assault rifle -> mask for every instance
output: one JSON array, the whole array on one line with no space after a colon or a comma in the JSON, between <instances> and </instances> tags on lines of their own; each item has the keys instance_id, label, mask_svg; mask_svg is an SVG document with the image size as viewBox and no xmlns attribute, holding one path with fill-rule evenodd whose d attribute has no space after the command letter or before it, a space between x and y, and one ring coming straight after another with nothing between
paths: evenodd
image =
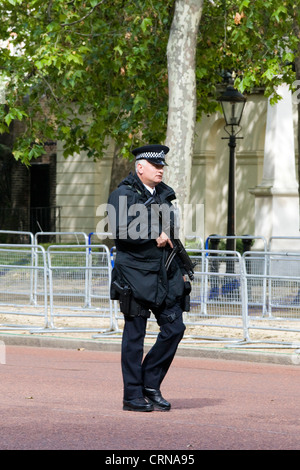
<instances>
[{"instance_id":1,"label":"assault rifle","mask_svg":"<svg viewBox=\"0 0 300 470\"><path fill-rule=\"evenodd\" d=\"M190 280L194 280L194 267L198 264L192 262L182 243L179 239L174 237L174 221L172 225L170 220L170 239L173 245L173 248L168 257L165 266L167 271L170 266L172 261L177 254L179 257L188 276ZM143 204L148 208L152 204L157 204L154 197L152 196ZM161 210L159 213L159 217L161 221L162 219Z\"/></svg>"},{"instance_id":2,"label":"assault rifle","mask_svg":"<svg viewBox=\"0 0 300 470\"><path fill-rule=\"evenodd\" d=\"M171 241L173 245L173 248L167 259L165 267L167 271L172 261L177 254L179 257L184 267L184 268L188 275L190 280L194 280L194 267L195 267L197 263L193 263L190 258L185 249L181 241L178 239L171 237Z\"/></svg>"}]
</instances>

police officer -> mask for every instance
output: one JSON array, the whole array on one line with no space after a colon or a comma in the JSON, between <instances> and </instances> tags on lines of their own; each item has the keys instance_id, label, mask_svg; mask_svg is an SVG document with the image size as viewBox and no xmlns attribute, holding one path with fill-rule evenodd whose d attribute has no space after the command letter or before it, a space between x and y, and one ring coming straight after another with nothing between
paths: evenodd
<instances>
[{"instance_id":1,"label":"police officer","mask_svg":"<svg viewBox=\"0 0 300 470\"><path fill-rule=\"evenodd\" d=\"M108 215L115 240L116 258L112 275L111 298L119 300L121 311L124 315L121 360L124 389L123 402L123 409L131 411L169 411L172 405L161 395L160 386L172 362L179 343L183 336L185 328L182 318L182 301L184 297L184 269L176 255L167 271L165 267L167 257L173 247L168 230L172 221L163 225L162 218L153 220L152 203L169 207L172 215L172 201L176 197L173 189L162 181L166 164L165 157L170 149L163 145L147 145L136 149L132 152L136 158L136 174L130 173L110 196L108 202ZM146 332L147 319L150 315L150 309L155 316L160 329L155 343L143 360L144 339Z\"/></svg>"}]
</instances>

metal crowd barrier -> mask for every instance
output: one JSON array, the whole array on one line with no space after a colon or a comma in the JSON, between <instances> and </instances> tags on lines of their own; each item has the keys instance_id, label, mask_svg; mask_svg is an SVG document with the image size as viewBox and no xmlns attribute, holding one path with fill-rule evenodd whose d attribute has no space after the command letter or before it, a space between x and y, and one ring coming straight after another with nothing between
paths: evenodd
<instances>
[{"instance_id":1,"label":"metal crowd barrier","mask_svg":"<svg viewBox=\"0 0 300 470\"><path fill-rule=\"evenodd\" d=\"M0 230L0 235L11 236L12 236L19 239L17 242L17 243L27 244L27 243L32 245L35 243L34 238L34 236L32 232L24 231L3 230ZM24 239L25 241L26 239L28 240L24 243Z\"/></svg>"},{"instance_id":2,"label":"metal crowd barrier","mask_svg":"<svg viewBox=\"0 0 300 470\"><path fill-rule=\"evenodd\" d=\"M72 240L76 242L77 246L82 244L82 242L79 238L83 238L83 242L86 246L88 243L88 237L85 232L68 232L64 231L66 232L39 232L35 233L34 238L34 243L38 245L39 239L40 239L44 238L42 237L55 237L55 244L56 243L60 243L62 238L63 237L65 244L66 242L66 238L71 238L71 242L72 244ZM58 239L57 241L56 239L57 237ZM53 241L52 239L52 243L53 245Z\"/></svg>"},{"instance_id":3,"label":"metal crowd barrier","mask_svg":"<svg viewBox=\"0 0 300 470\"><path fill-rule=\"evenodd\" d=\"M261 242L261 248L259 248L263 251L267 251L268 243L267 245L267 240L262 236L249 235L235 236L229 236L213 234L213 235L208 236L205 242L205 249L209 249L209 242L215 242L216 246L221 239L224 240L242 240L243 244L246 246L253 241L257 242ZM212 249L218 249L218 247L214 248ZM248 251L248 248L245 250L243 251Z\"/></svg>"},{"instance_id":4,"label":"metal crowd barrier","mask_svg":"<svg viewBox=\"0 0 300 470\"><path fill-rule=\"evenodd\" d=\"M110 253L106 245L51 245L47 250L49 285L49 300L50 328L56 330L67 332L97 332L108 333L118 330L114 317L113 301L110 300L109 291L110 293L111 272ZM102 328L100 322L102 319L107 319L107 328ZM70 318L75 319L73 328L67 325Z\"/></svg>"},{"instance_id":5,"label":"metal crowd barrier","mask_svg":"<svg viewBox=\"0 0 300 470\"><path fill-rule=\"evenodd\" d=\"M247 319L245 315L247 311L247 291L245 281L245 272L242 258L239 253L219 250L188 249L189 256L196 265L194 272L195 276L192 282L192 290L190 300L190 312L184 312L184 321L187 328L184 341L228 341L241 342L249 340L247 325ZM157 323L155 318L152 314L148 323L151 327L147 329L147 335L157 334L157 329L153 331L151 323ZM124 318L117 305L115 317L117 321ZM229 265L231 272L225 272ZM211 333L206 333L207 328ZM235 333L239 330L238 335Z\"/></svg>"},{"instance_id":6,"label":"metal crowd barrier","mask_svg":"<svg viewBox=\"0 0 300 470\"><path fill-rule=\"evenodd\" d=\"M237 252L214 250L189 250L189 255L196 264L195 271L195 277L192 283L192 289L190 301L190 312L185 313L185 323L191 332L189 336L193 339L224 341L249 341L247 325L247 319L245 314L247 303L247 291L245 281L245 273L243 261L241 255ZM198 333L193 333L194 327L197 327Z\"/></svg>"},{"instance_id":7,"label":"metal crowd barrier","mask_svg":"<svg viewBox=\"0 0 300 470\"><path fill-rule=\"evenodd\" d=\"M276 252L245 252L243 255L246 272L246 277L248 296L248 310L247 314L248 322L248 329L276 331L283 331L296 333L300 333L300 253ZM298 344L300 339L298 335Z\"/></svg>"},{"instance_id":8,"label":"metal crowd barrier","mask_svg":"<svg viewBox=\"0 0 300 470\"><path fill-rule=\"evenodd\" d=\"M12 245L4 244L0 244L0 309L1 321L0 330L25 329L29 329L34 328L38 330L42 330L48 327L47 283L47 271L46 254L43 247L35 245L16 244ZM17 320L17 316L21 317L25 324L20 324ZM34 321L28 319L34 317Z\"/></svg>"},{"instance_id":9,"label":"metal crowd barrier","mask_svg":"<svg viewBox=\"0 0 300 470\"><path fill-rule=\"evenodd\" d=\"M266 251L288 252L300 252L300 237L298 236L271 236L268 242L268 246Z\"/></svg>"},{"instance_id":10,"label":"metal crowd barrier","mask_svg":"<svg viewBox=\"0 0 300 470\"><path fill-rule=\"evenodd\" d=\"M32 244L0 244L0 330L11 329L26 329L33 333L54 331L67 332L88 331L106 335L119 334L118 320L124 320L118 302L110 300L109 291L114 254L114 249L109 250L106 245L92 244L90 236L83 235L83 245L51 245L46 252L37 242L44 232L36 234L35 238L29 236ZM241 255L237 252L203 249L202 243L197 244L202 248L186 249L196 264L190 302L190 312L184 312L184 320L187 327L184 341L223 341L239 345L256 343L253 339L255 330L284 331L293 333L295 338L300 329L300 252L277 252L267 251L264 237L245 236L252 239L258 238L263 241L264 249L260 251L247 251ZM55 236L68 234L75 237L78 243L81 232L55 232ZM28 232L15 232L21 236L28 236ZM152 316L149 323L153 325L156 319ZM215 238L227 238L216 235Z\"/></svg>"}]
</instances>

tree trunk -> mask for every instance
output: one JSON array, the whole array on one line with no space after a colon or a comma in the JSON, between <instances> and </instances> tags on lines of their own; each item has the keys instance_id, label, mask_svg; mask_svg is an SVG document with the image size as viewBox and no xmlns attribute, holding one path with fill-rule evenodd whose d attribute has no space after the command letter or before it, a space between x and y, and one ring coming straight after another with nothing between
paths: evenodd
<instances>
[{"instance_id":1,"label":"tree trunk","mask_svg":"<svg viewBox=\"0 0 300 470\"><path fill-rule=\"evenodd\" d=\"M300 199L300 103L299 101L297 105L298 113L298 123L297 132L298 152L298 183L299 201ZM300 83L300 44L298 47L298 55L295 61L296 76L296 80ZM300 231L300 226L299 229Z\"/></svg>"},{"instance_id":2,"label":"tree trunk","mask_svg":"<svg viewBox=\"0 0 300 470\"><path fill-rule=\"evenodd\" d=\"M300 199L300 104L299 100L297 105L298 113L298 125L297 132L298 152L298 183L299 201ZM300 79L300 43L298 43L297 53L295 59L295 67L297 86ZM298 18L298 13L297 15L294 19L293 24L293 31L295 35L299 38L300 36L300 28L298 23L299 19Z\"/></svg>"},{"instance_id":3,"label":"tree trunk","mask_svg":"<svg viewBox=\"0 0 300 470\"><path fill-rule=\"evenodd\" d=\"M170 32L167 50L169 89L169 104L166 143L171 149L167 160L169 165L165 173L165 181L175 190L181 214L181 226L184 230L185 212L183 206L189 202L193 151L196 114L196 91L195 58L198 30L202 12L203 0L175 0L175 10Z\"/></svg>"}]
</instances>

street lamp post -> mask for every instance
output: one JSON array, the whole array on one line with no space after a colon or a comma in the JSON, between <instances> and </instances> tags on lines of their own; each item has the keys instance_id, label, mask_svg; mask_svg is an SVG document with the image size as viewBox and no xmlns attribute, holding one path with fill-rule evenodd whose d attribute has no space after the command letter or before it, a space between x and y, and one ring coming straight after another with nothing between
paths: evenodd
<instances>
[{"instance_id":1,"label":"street lamp post","mask_svg":"<svg viewBox=\"0 0 300 470\"><path fill-rule=\"evenodd\" d=\"M228 139L229 141L228 145L230 150L229 157L229 169L228 192L227 226L227 237L235 237L235 157L236 139L241 139L244 137L237 137L237 135L241 129L240 123L246 101L246 98L233 87L234 86L229 85L226 90L218 99L222 106L224 116L226 124L224 128L229 136L222 139ZM235 251L235 238L227 238L226 246L226 250ZM227 272L232 272L232 268L230 268L231 262L227 266Z\"/></svg>"}]
</instances>

